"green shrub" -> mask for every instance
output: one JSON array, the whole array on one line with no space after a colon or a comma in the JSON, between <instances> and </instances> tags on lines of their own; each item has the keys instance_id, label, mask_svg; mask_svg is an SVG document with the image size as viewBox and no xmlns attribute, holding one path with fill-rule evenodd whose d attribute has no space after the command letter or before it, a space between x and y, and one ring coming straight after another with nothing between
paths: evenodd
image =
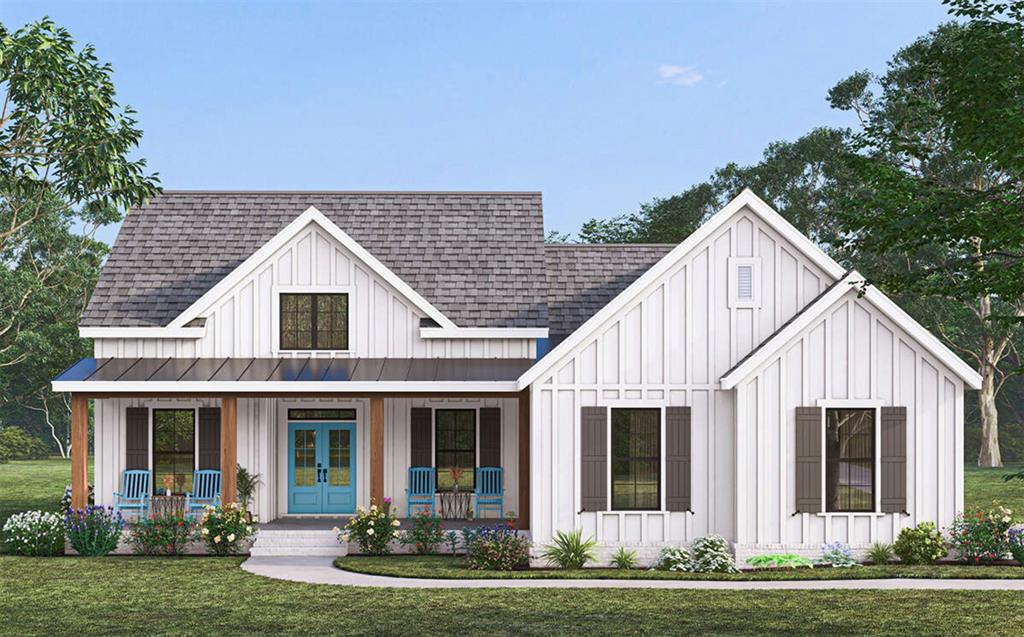
<instances>
[{"instance_id":1,"label":"green shrub","mask_svg":"<svg viewBox=\"0 0 1024 637\"><path fill-rule=\"evenodd\" d=\"M638 564L638 558L635 550L628 550L624 547L620 546L613 555L611 561L612 566L619 569L634 569Z\"/></svg>"},{"instance_id":2,"label":"green shrub","mask_svg":"<svg viewBox=\"0 0 1024 637\"><path fill-rule=\"evenodd\" d=\"M203 541L209 552L218 555L238 554L241 544L253 535L255 531L248 519L245 507L236 503L232 503L216 507L206 506L197 524L199 538Z\"/></svg>"},{"instance_id":3,"label":"green shrub","mask_svg":"<svg viewBox=\"0 0 1024 637\"><path fill-rule=\"evenodd\" d=\"M1024 527L1014 527L1009 530L1008 535L1008 548L1014 559L1022 566L1024 566Z\"/></svg>"},{"instance_id":4,"label":"green shrub","mask_svg":"<svg viewBox=\"0 0 1024 637\"><path fill-rule=\"evenodd\" d=\"M737 572L733 555L729 549L728 542L720 536L712 534L707 536L700 537L693 541L689 549L678 547L667 547L663 549L656 568L673 571L731 573Z\"/></svg>"},{"instance_id":5,"label":"green shrub","mask_svg":"<svg viewBox=\"0 0 1024 637\"><path fill-rule=\"evenodd\" d=\"M457 532L449 529L444 535L445 543L449 549L452 556L455 556L457 552L459 540L459 536Z\"/></svg>"},{"instance_id":6,"label":"green shrub","mask_svg":"<svg viewBox=\"0 0 1024 637\"><path fill-rule=\"evenodd\" d=\"M813 567L813 562L808 558L800 555L792 554L763 554L746 559L746 563L756 569L783 568L795 569L805 567Z\"/></svg>"},{"instance_id":7,"label":"green shrub","mask_svg":"<svg viewBox=\"0 0 1024 637\"><path fill-rule=\"evenodd\" d=\"M169 512L140 519L128 525L129 535L133 550L136 554L151 555L178 555L182 554L187 543L193 537L194 529L194 524L190 518L179 512Z\"/></svg>"},{"instance_id":8,"label":"green shrub","mask_svg":"<svg viewBox=\"0 0 1024 637\"><path fill-rule=\"evenodd\" d=\"M436 548L444 541L445 537L443 533L441 518L423 511L411 517L411 528L405 532L401 539L401 544L411 546L417 554L427 554L435 552Z\"/></svg>"},{"instance_id":9,"label":"green shrub","mask_svg":"<svg viewBox=\"0 0 1024 637\"><path fill-rule=\"evenodd\" d=\"M913 565L930 564L947 555L948 550L934 523L930 522L921 522L915 527L902 529L892 548L894 552L903 563Z\"/></svg>"},{"instance_id":10,"label":"green shrub","mask_svg":"<svg viewBox=\"0 0 1024 637\"><path fill-rule=\"evenodd\" d=\"M6 547L9 552L20 555L35 556L41 556L60 555L64 553L65 534L62 519L56 513L37 511L29 511L12 515L5 523L3 529L6 539Z\"/></svg>"},{"instance_id":11,"label":"green shrub","mask_svg":"<svg viewBox=\"0 0 1024 637\"><path fill-rule=\"evenodd\" d=\"M664 547L661 552L655 568L662 570L688 572L692 572L693 559L689 549L682 547Z\"/></svg>"},{"instance_id":12,"label":"green shrub","mask_svg":"<svg viewBox=\"0 0 1024 637\"><path fill-rule=\"evenodd\" d=\"M397 528L400 524L397 518L391 514L390 505L382 508L373 503L368 511L361 506L357 507L355 516L350 519L343 530L338 531L339 540L343 542L355 541L359 546L362 553L373 555L388 555L391 551L391 541L401 539L401 533Z\"/></svg>"},{"instance_id":13,"label":"green shrub","mask_svg":"<svg viewBox=\"0 0 1024 637\"><path fill-rule=\"evenodd\" d=\"M1008 540L1008 532L1012 524L1012 511L994 502L991 510L973 509L957 515L948 530L951 544L960 559L976 564L989 563L1000 559L1009 551Z\"/></svg>"},{"instance_id":14,"label":"green shrub","mask_svg":"<svg viewBox=\"0 0 1024 637\"><path fill-rule=\"evenodd\" d=\"M463 534L469 568L476 570L510 571L528 566L530 542L524 537L519 536L515 529L504 524L489 528L484 527Z\"/></svg>"},{"instance_id":15,"label":"green shrub","mask_svg":"<svg viewBox=\"0 0 1024 637\"><path fill-rule=\"evenodd\" d=\"M822 555L818 560L819 564L836 568L846 568L859 566L858 562L854 558L849 547L838 541L827 543L822 545Z\"/></svg>"},{"instance_id":16,"label":"green shrub","mask_svg":"<svg viewBox=\"0 0 1024 637\"><path fill-rule=\"evenodd\" d=\"M49 456L50 451L47 445L41 440L29 434L19 427L9 426L0 428L0 464L13 460L26 460L43 459Z\"/></svg>"},{"instance_id":17,"label":"green shrub","mask_svg":"<svg viewBox=\"0 0 1024 637\"><path fill-rule=\"evenodd\" d=\"M866 556L868 560L877 565L883 565L891 561L894 557L892 545L882 542L874 542L867 552Z\"/></svg>"},{"instance_id":18,"label":"green shrub","mask_svg":"<svg viewBox=\"0 0 1024 637\"><path fill-rule=\"evenodd\" d=\"M89 506L84 509L72 509L65 516L65 532L72 547L82 556L101 556L109 553L117 548L125 522L120 513L115 511L112 507L95 506Z\"/></svg>"},{"instance_id":19,"label":"green shrub","mask_svg":"<svg viewBox=\"0 0 1024 637\"><path fill-rule=\"evenodd\" d=\"M597 542L592 538L582 539L582 529L576 529L568 533L561 531L556 532L552 543L546 546L542 555L550 563L564 569L579 569L595 559Z\"/></svg>"}]
</instances>

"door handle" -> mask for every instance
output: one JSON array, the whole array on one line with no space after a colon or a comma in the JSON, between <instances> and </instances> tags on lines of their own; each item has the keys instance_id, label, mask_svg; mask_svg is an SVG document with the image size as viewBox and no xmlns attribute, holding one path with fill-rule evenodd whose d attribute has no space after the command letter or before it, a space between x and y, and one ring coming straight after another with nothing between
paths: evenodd
<instances>
[{"instance_id":1,"label":"door handle","mask_svg":"<svg viewBox=\"0 0 1024 637\"><path fill-rule=\"evenodd\" d=\"M324 482L323 471L324 471L321 467L321 463L317 463L317 482L320 483Z\"/></svg>"}]
</instances>

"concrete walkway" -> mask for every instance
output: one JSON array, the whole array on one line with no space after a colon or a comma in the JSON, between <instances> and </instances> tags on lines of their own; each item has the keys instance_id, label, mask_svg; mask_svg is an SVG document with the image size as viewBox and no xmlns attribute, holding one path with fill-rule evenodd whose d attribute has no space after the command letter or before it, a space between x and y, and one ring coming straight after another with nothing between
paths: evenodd
<instances>
[{"instance_id":1,"label":"concrete walkway","mask_svg":"<svg viewBox=\"0 0 1024 637\"><path fill-rule=\"evenodd\" d=\"M1006 580L944 579L815 580L759 581L631 580L583 579L424 579L389 577L355 573L333 567L333 557L290 557L268 556L250 558L241 565L243 569L254 574L276 579L309 583L369 587L418 588L576 588L584 589L603 588L731 590L801 590L856 589L918 590L1024 590L1024 579Z\"/></svg>"}]
</instances>

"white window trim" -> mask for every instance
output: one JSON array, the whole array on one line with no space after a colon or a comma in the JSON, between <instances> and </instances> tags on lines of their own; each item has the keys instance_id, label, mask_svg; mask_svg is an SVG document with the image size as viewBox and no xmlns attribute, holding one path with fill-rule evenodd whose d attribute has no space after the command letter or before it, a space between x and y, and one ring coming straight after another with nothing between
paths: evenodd
<instances>
[{"instance_id":1,"label":"white window trim","mask_svg":"<svg viewBox=\"0 0 1024 637\"><path fill-rule=\"evenodd\" d=\"M607 408L606 423L606 458L607 462L606 503L606 509L603 513L623 514L668 513L666 509L666 491L665 487L666 473L666 456L665 452L666 434L665 422L666 412L666 406L645 404L623 400L624 401L612 401L602 404ZM659 409L659 509L614 509L612 505L612 470L612 437L611 433L612 413L613 409Z\"/></svg>"},{"instance_id":2,"label":"white window trim","mask_svg":"<svg viewBox=\"0 0 1024 637\"><path fill-rule=\"evenodd\" d=\"M352 355L352 301L354 297L354 286L350 285L339 286L279 285L271 288L271 352L274 357L289 355L316 357L315 356L324 354L335 355ZM280 294L348 294L348 349L326 349L302 350L282 349L280 345Z\"/></svg>"},{"instance_id":3,"label":"white window trim","mask_svg":"<svg viewBox=\"0 0 1024 637\"><path fill-rule=\"evenodd\" d=\"M761 259L757 257L729 257L727 261L728 265L729 308L759 308L761 304ZM738 267L748 265L753 267L752 278L753 299L739 299L738 294Z\"/></svg>"},{"instance_id":4,"label":"white window trim","mask_svg":"<svg viewBox=\"0 0 1024 637\"><path fill-rule=\"evenodd\" d=\"M881 512L881 422L880 411L885 401L864 399L819 399L816 406L821 407L821 511L815 515L821 517L860 517L883 516L887 514ZM828 512L826 500L826 467L827 463L825 431L826 423L826 413L828 409L874 409L874 436L875 450L873 464L874 481L873 485L874 505L873 511L855 512Z\"/></svg>"}]
</instances>

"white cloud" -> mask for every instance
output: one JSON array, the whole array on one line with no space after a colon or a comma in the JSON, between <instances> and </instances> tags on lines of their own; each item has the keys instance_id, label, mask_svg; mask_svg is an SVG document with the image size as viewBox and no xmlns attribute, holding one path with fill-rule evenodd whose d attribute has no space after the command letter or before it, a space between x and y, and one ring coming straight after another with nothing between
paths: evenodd
<instances>
[{"instance_id":1,"label":"white cloud","mask_svg":"<svg viewBox=\"0 0 1024 637\"><path fill-rule=\"evenodd\" d=\"M669 64L661 64L658 68L658 84L669 84L687 87L691 87L701 82L704 78L703 74L697 70L695 66L684 66Z\"/></svg>"}]
</instances>

